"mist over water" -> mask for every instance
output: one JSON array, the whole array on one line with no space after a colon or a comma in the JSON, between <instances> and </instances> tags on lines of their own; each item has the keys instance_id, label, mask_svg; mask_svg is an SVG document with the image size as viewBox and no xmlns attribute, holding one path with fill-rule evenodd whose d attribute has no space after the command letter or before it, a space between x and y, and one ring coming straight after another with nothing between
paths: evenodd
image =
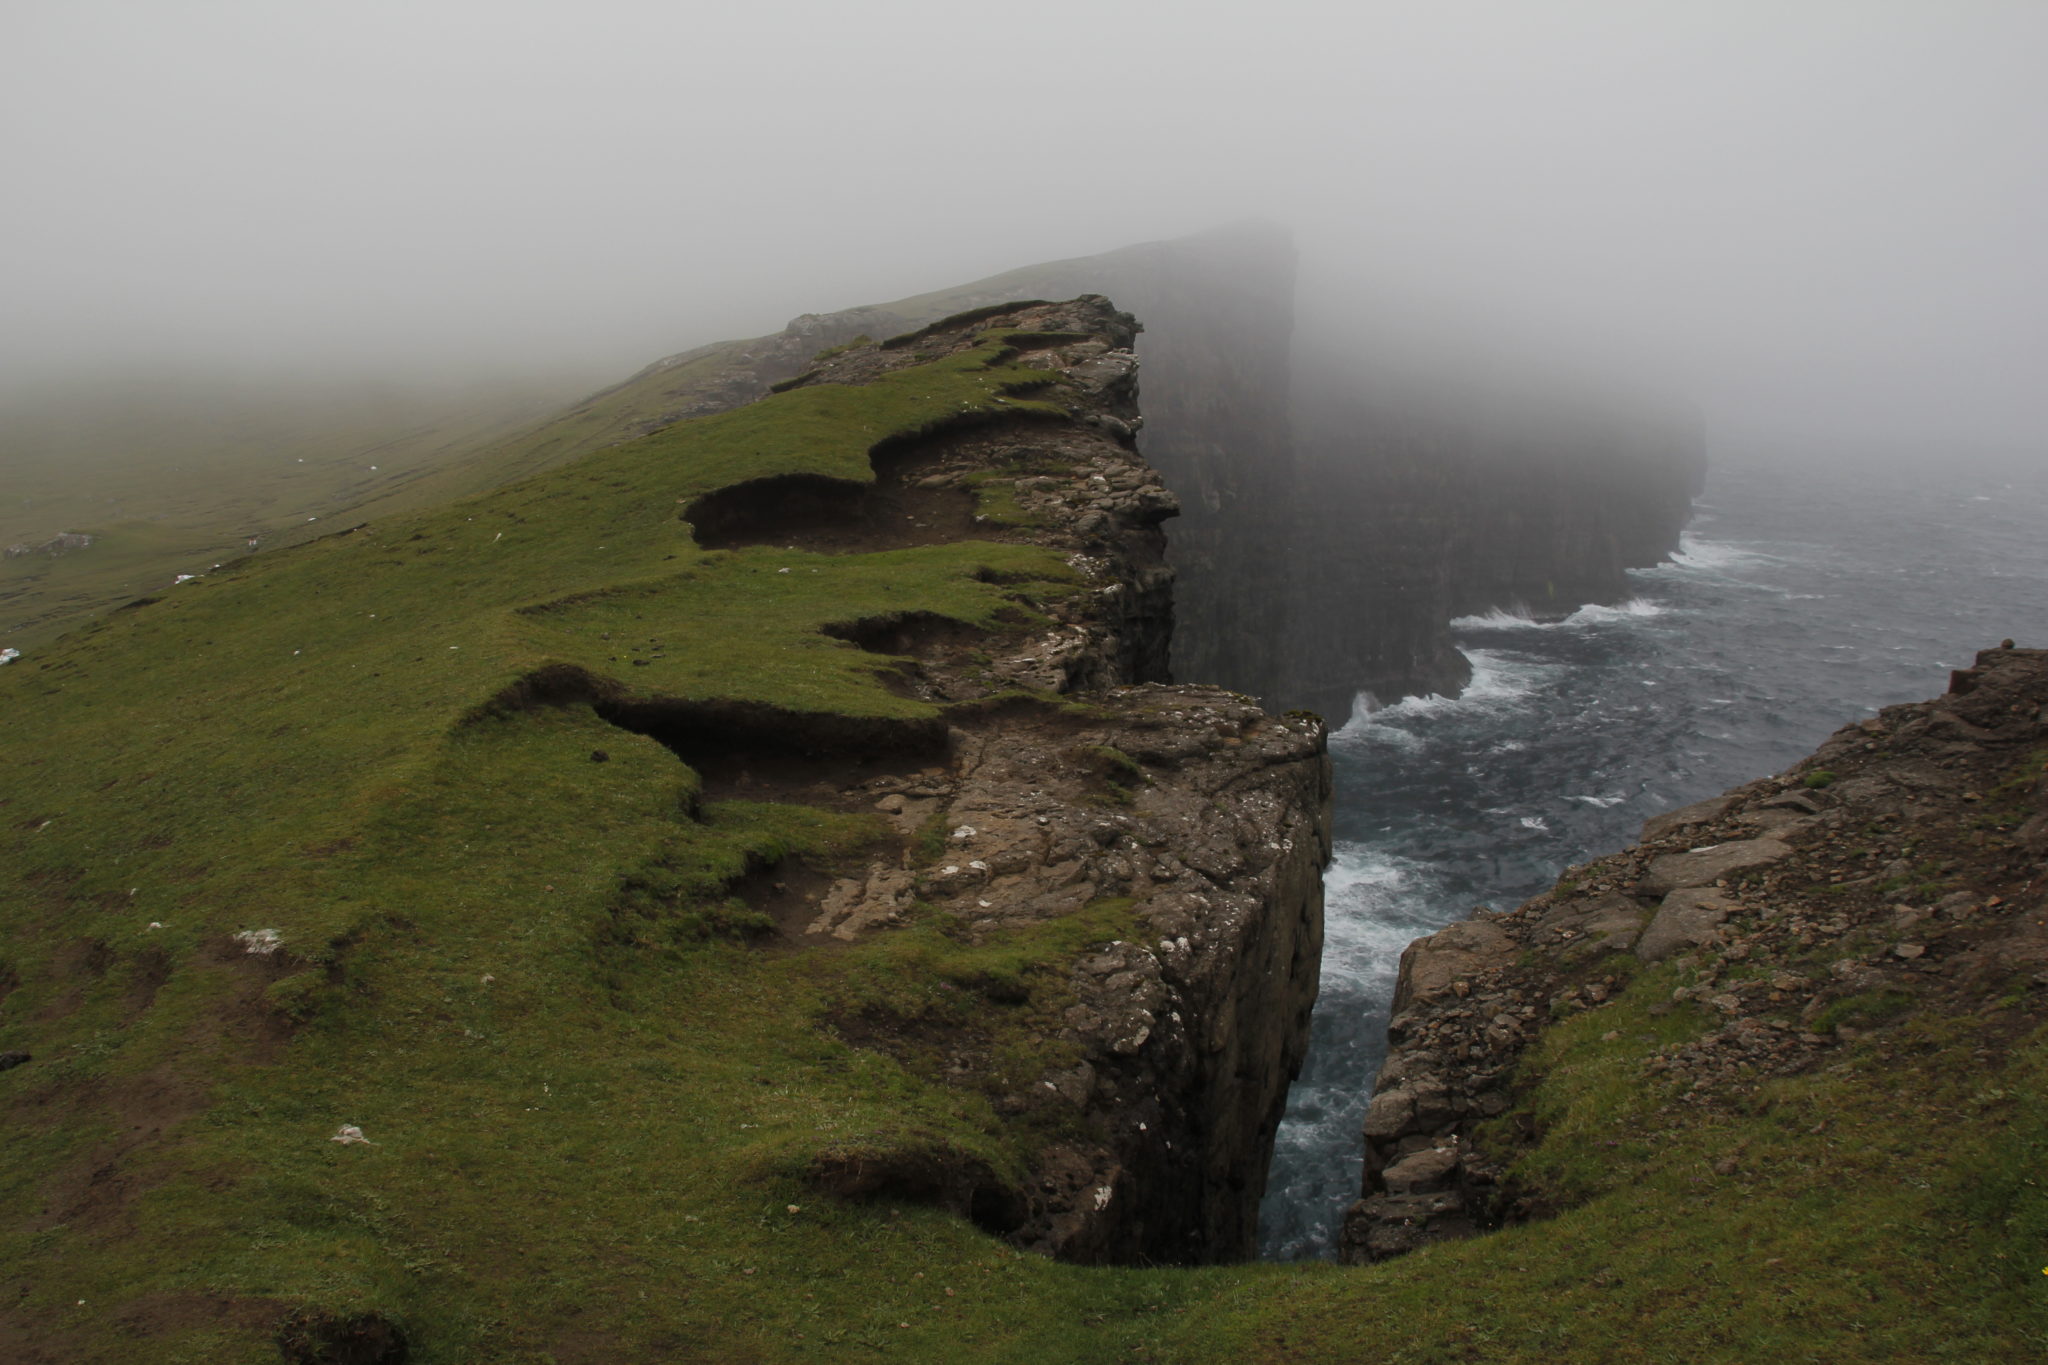
<instances>
[{"instance_id":1,"label":"mist over water","mask_svg":"<svg viewBox=\"0 0 2048 1365\"><path fill-rule=\"evenodd\" d=\"M1400 954L1408 942L1485 905L1506 909L1548 887L1566 867L1629 843L1646 817L1787 766L1840 726L1883 705L1924 699L1945 689L1948 671L2005 637L2048 646L2048 473L1929 475L1902 465L1834 476L1796 462L1718 468L1674 562L1634 574L1636 597L1616 607L1588 607L1552 624L1498 611L1455 623L1476 675L1459 699L1421 698L1357 712L1331 739L1337 773L1336 854L1328 874L1326 948L1309 1058L1289 1097L1262 1213L1264 1254L1285 1259L1331 1255L1344 1207L1359 1194L1363 1110L1385 1051L1385 1026Z\"/></svg>"}]
</instances>

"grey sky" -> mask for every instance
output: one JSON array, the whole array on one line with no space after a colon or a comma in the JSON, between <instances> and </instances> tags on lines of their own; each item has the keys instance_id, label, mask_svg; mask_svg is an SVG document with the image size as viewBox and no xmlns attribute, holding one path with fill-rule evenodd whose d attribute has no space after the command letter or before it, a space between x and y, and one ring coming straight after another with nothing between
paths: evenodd
<instances>
[{"instance_id":1,"label":"grey sky","mask_svg":"<svg viewBox=\"0 0 2048 1365\"><path fill-rule=\"evenodd\" d=\"M603 377L691 343L772 329L793 313L887 299L1015 266L1261 215L1294 225L1313 293L1462 325L1545 350L1620 358L1698 396L1723 430L1785 424L1850 437L2036 443L2048 411L2048 5L2038 0L1691 0L1225 4L1052 0L1003 8L924 0L645 3L641 0L364 0L330 6L263 0L8 0L0 6L1 360L17 379L80 365L148 363L465 368L563 367Z\"/></svg>"}]
</instances>

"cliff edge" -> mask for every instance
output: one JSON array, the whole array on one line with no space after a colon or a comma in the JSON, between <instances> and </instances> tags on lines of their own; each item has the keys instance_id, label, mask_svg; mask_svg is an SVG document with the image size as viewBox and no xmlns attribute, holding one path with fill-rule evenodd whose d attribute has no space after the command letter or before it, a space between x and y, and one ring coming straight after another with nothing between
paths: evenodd
<instances>
[{"instance_id":1,"label":"cliff edge","mask_svg":"<svg viewBox=\"0 0 2048 1365\"><path fill-rule=\"evenodd\" d=\"M954 1278L984 1332L1017 1330L980 1276L1022 1275L1041 1304L1066 1292L1018 1262L1204 1262L1248 1254L1263 1170L1315 992L1330 781L1320 721L1267 715L1239 694L1167 681L1173 601L1161 527L1176 503L1136 452L1135 320L1097 298L986 308L893 337L826 348L754 401L710 408L481 496L237 561L75 632L0 674L9 726L0 789L6 947L0 955L0 1112L16 1142L0 1190L0 1351L19 1361L162 1358L327 1360L769 1358L857 1328L937 1358L960 1341Z\"/></svg>"},{"instance_id":2,"label":"cliff edge","mask_svg":"<svg viewBox=\"0 0 2048 1365\"><path fill-rule=\"evenodd\" d=\"M1726 1190L1768 1181L1759 1133L1803 1113L1813 1157L1880 1136L1857 1127L1855 1106L1828 1096L1866 1071L1947 1107L1953 1153L1967 1172L1985 1159L1970 1141L2022 1091L2020 1055L2048 1014L2048 652L2006 644L1955 675L1948 695L1924 704L1896 706L1846 728L1790 770L1648 821L1638 845L1569 871L1553 890L1507 913L1476 917L1414 942L1403 956L1386 1061L1365 1121L1365 1188L1344 1223L1344 1260L1381 1261L1432 1243L1546 1215L1660 1172L1659 1145L1709 1120L1724 1123L1719 1156L1687 1179Z\"/></svg>"}]
</instances>

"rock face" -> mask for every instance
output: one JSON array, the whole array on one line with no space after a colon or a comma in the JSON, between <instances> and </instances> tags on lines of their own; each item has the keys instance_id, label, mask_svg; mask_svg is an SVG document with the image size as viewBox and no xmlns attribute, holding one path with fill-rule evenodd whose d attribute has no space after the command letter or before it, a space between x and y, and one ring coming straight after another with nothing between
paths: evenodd
<instances>
[{"instance_id":1,"label":"rock face","mask_svg":"<svg viewBox=\"0 0 2048 1365\"><path fill-rule=\"evenodd\" d=\"M1295 383L1296 484L1308 494L1295 551L1296 613L1287 649L1287 693L1336 716L1348 716L1350 697L1361 688L1385 700L1412 693L1456 692L1471 674L1448 629L1452 618L1499 608L1558 618L1587 603L1613 603L1631 595L1626 570L1659 563L1675 549L1705 472L1700 434L1689 420L1617 392L1567 401L1486 392L1478 383L1454 376L1432 391L1412 391L1381 380L1369 355L1338 364L1339 345L1324 339Z\"/></svg>"},{"instance_id":2,"label":"rock face","mask_svg":"<svg viewBox=\"0 0 2048 1365\"><path fill-rule=\"evenodd\" d=\"M1082 1050L1077 1064L998 1100L999 1110L1019 1115L1066 1109L1095 1135L1055 1145L1014 1235L1021 1243L1074 1260L1191 1262L1244 1257L1253 1250L1257 1203L1287 1083L1301 1065L1317 980L1329 792L1321 726L1310 720L1275 720L1226 691L1154 684L1110 694L1086 722L1021 717L961 739L943 802L946 854L925 876L927 894L981 937L1126 899L1145 937L1115 941L1075 962L1059 1036Z\"/></svg>"},{"instance_id":3,"label":"rock face","mask_svg":"<svg viewBox=\"0 0 2048 1365\"><path fill-rule=\"evenodd\" d=\"M1308 707L1342 721L1360 689L1384 698L1461 688L1470 673L1447 624L1459 614L1516 606L1551 616L1628 596L1626 569L1661 562L1676 546L1704 471L1699 434L1686 420L1611 393L1573 405L1459 389L1419 396L1382 383L1352 336L1294 355L1296 260L1286 233L1268 225L1247 225L1026 268L926 297L790 324L835 340L874 327L876 312L921 322L934 313L1028 298L1104 293L1145 321L1136 349L1146 368L1145 455L1182 507L1169 535L1169 558L1179 575L1172 671L1251 693L1273 708ZM787 363L793 332L744 346L750 365Z\"/></svg>"},{"instance_id":4,"label":"rock face","mask_svg":"<svg viewBox=\"0 0 2048 1365\"><path fill-rule=\"evenodd\" d=\"M1331 790L1323 724L1311 716L1272 717L1234 692L1167 683L1173 583L1160 526L1177 504L1137 452L1135 323L1097 296L1022 308L844 349L783 386L861 383L906 363L949 355L992 327L1015 330L1021 361L1062 377L1070 423L1034 416L935 434L879 463L863 524L1029 542L1061 551L1078 579L1066 600L1036 603L1047 623L986 635L910 618L847 622L843 637L895 659L902 691L954 709L942 761L838 794L883 814L912 842L904 854L834 880L803 913L800 942L849 941L888 930L920 905L948 917L974 942L1098 910L1122 911L1138 933L1089 948L1066 968L1067 1003L1054 1028L1066 1064L994 1099L998 1112L1064 1135L1046 1145L1026 1186L1011 1189L940 1154L916 1153L890 1175L888 1157L821 1163L817 1183L843 1193L937 1193L1019 1244L1075 1261L1193 1262L1242 1258L1254 1249L1257 1205L1287 1086L1301 1063L1318 976ZM688 510L700 539L751 535L744 497ZM999 1069L973 1037L947 1047L940 1069L972 1087ZM847 1028L885 1050L901 1047L891 1020L867 1016ZM780 515L772 537L873 534L796 525Z\"/></svg>"},{"instance_id":5,"label":"rock face","mask_svg":"<svg viewBox=\"0 0 2048 1365\"><path fill-rule=\"evenodd\" d=\"M1569 872L1553 891L1503 915L1478 917L1412 943L1404 955L1389 1033L1393 1045L1364 1122L1365 1188L1346 1216L1341 1255L1349 1262L1378 1261L1435 1241L1546 1213L1544 1204L1507 1178L1517 1138L1478 1127L1511 1107L1525 1078L1515 1068L1549 1021L1605 1006L1643 962L1676 967L1670 1005L1703 1009L1721 1024L1695 1041L1653 1052L1639 1081L1683 1105L1737 1103L1773 1076L1797 1073L1890 1019L1928 1013L1986 1016L2048 981L2048 650L1988 649L1934 702L1892 708L1840 731L1815 754L1783 773L1647 822L1641 844Z\"/></svg>"},{"instance_id":6,"label":"rock face","mask_svg":"<svg viewBox=\"0 0 2048 1365\"><path fill-rule=\"evenodd\" d=\"M1584 604L1627 597L1626 569L1658 563L1674 550L1705 470L1699 433L1688 419L1614 393L1570 403L1483 392L1464 380L1420 394L1384 381L1354 336L1318 340L1310 357L1294 354L1296 258L1285 231L1256 223L1016 270L941 292L840 314L801 316L775 336L674 355L634 378L671 370L693 376L650 430L678 417L747 400L798 371L816 348L925 324L941 314L1024 299L1103 293L1145 320L1135 351L1146 367L1145 456L1182 508L1170 534L1169 558L1178 575L1172 672L1250 692L1273 708L1309 707L1342 721L1361 689L1382 698L1459 690L1471 674L1448 629L1454 616L1504 607L1559 617Z\"/></svg>"}]
</instances>

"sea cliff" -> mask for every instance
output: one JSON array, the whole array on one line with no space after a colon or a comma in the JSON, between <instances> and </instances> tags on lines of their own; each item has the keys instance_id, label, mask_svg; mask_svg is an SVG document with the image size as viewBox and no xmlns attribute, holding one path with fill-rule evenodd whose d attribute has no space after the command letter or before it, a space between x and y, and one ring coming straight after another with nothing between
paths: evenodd
<instances>
[{"instance_id":1,"label":"sea cliff","mask_svg":"<svg viewBox=\"0 0 2048 1365\"><path fill-rule=\"evenodd\" d=\"M1174 602L1162 528L1177 502L1137 452L1136 321L1095 298L998 308L812 354L751 402L760 373L712 407L482 496L249 557L67 636L0 674L10 726L0 778L8 940L0 970L0 1105L16 1142L6 1175L0 1338L10 1359L724 1359L795 1348L823 1297L842 1324L886 1312L890 1331L958 1344L927 1268L990 1274L1031 1250L1071 1263L1200 1263L1248 1256L1266 1159L1316 989L1330 790L1323 723L1167 677ZM983 1293L975 1330L1012 1331Z\"/></svg>"},{"instance_id":2,"label":"sea cliff","mask_svg":"<svg viewBox=\"0 0 2048 1365\"><path fill-rule=\"evenodd\" d=\"M1273 708L1310 707L1341 724L1361 691L1388 702L1402 695L1459 691L1471 675L1449 629L1454 617L1499 608L1560 616L1590 602L1618 602L1630 595L1626 570L1658 563L1675 551L1705 473L1701 434L1689 413L1615 385L1565 399L1543 384L1452 372L1422 386L1390 382L1366 337L1398 354L1403 341L1366 314L1305 343L1296 337L1297 260L1289 235L1272 225L1249 224L1029 267L950 289L848 313L798 318L782 336L744 344L740 379L800 347L790 337L842 339L895 318L921 323L931 315L1018 298L1106 293L1146 322L1136 348L1147 372L1143 451L1183 509L1167 535L1178 586L1173 672L1249 692Z\"/></svg>"},{"instance_id":3,"label":"sea cliff","mask_svg":"<svg viewBox=\"0 0 2048 1365\"><path fill-rule=\"evenodd\" d=\"M2048 932L2042 927L2048 849L2048 653L2007 644L1956 674L1949 694L1924 704L1894 706L1842 730L1790 769L1646 822L1639 844L1569 871L1551 891L1507 913L1475 917L1414 942L1403 956L1389 1034L1392 1046L1364 1123L1365 1186L1344 1223L1344 1259L1378 1262L1439 1241L1553 1214L1653 1164L1654 1134L1716 1114L1767 1114L1796 1097L1800 1084L1873 1066L1891 1070L1900 1084L1931 1088L1924 1057L1991 1079L2048 1014ZM1566 1100L1594 1074L1632 1099L1592 1124ZM1750 1166L1737 1139L1703 1177L1726 1185Z\"/></svg>"}]
</instances>

